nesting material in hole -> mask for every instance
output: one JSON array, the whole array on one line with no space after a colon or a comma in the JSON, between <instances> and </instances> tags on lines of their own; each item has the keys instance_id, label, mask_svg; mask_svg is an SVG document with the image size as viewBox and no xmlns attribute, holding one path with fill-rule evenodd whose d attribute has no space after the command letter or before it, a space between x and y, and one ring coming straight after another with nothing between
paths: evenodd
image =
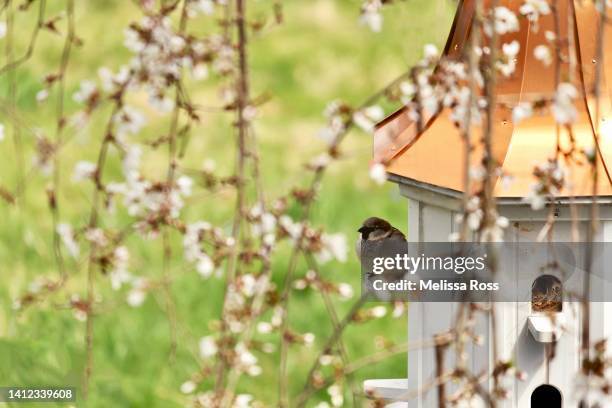
<instances>
[{"instance_id":1,"label":"nesting material in hole","mask_svg":"<svg viewBox=\"0 0 612 408\"><path fill-rule=\"evenodd\" d=\"M542 275L535 280L532 286L532 312L561 312L563 305L563 289L561 281L553 275Z\"/></svg>"}]
</instances>

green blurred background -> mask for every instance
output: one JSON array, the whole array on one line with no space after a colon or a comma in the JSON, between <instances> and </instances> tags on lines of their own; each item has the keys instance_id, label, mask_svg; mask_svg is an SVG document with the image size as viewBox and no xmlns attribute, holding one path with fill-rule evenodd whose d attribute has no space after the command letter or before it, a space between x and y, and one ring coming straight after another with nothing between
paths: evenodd
<instances>
[{"instance_id":1,"label":"green blurred background","mask_svg":"<svg viewBox=\"0 0 612 408\"><path fill-rule=\"evenodd\" d=\"M449 30L455 3L447 0L405 0L385 8L383 30L375 34L359 22L360 0L285 0L283 25L272 24L272 0L248 1L248 16L269 22L261 33L252 36L249 51L252 95L271 94L271 100L262 107L254 126L260 145L263 178L268 199L284 193L295 184L305 186L309 177L302 165L326 147L316 133L326 124L322 113L329 100L340 99L356 105L404 71L420 57L424 43L442 45ZM162 293L150 296L141 308L132 308L125 303L125 292L113 292L106 278L97 277L97 287L105 306L95 321L94 370L89 407L183 407L188 400L178 389L198 368L197 339L212 332L208 324L220 314L223 281L218 278L203 280L182 259L181 236L174 236L171 272L176 279L172 288L180 324L177 360L169 362L169 337ZM45 190L51 179L36 171L28 175L23 206L0 204L0 386L45 384L80 386L84 357L84 323L75 319L71 311L56 306L66 302L66 292L15 315L11 304L36 276L57 276L52 249L52 223ZM343 144L344 158L330 168L314 211L313 223L347 235L351 246L362 219L374 215L382 216L406 231L406 205L393 185L377 186L367 177L371 148L370 136L354 129ZM0 123L5 125L6 138L0 144L0 184L13 192L17 184L15 154L11 137L16 122L24 139L27 169L34 159L36 134L54 137L55 92L42 105L35 101L44 76L57 71L64 37L43 30L32 58L17 70L17 110L12 112L7 101L8 74L0 76ZM128 0L90 0L76 2L76 28L83 45L74 49L67 74L67 95L72 95L83 79L95 79L100 66L116 69L131 57L123 45L123 31L129 22L140 19L138 8ZM75 225L85 224L90 205L91 185L71 182L72 169L78 160L94 161L109 111L103 108L83 131L67 131L70 142L61 153L62 192L59 198L61 219ZM299 332L313 332L317 338L312 348L292 347L289 362L290 383L292 396L302 389L306 372L332 327L319 294L308 290L291 296L290 327ZM204 112L200 126L193 130L184 165L198 168L205 158L215 159L221 174L232 174L235 143L228 113ZM344 338L352 360L376 351L377 335L396 343L406 340L406 320L389 317L347 329ZM222 191L218 193L195 193L182 213L185 221L209 220L230 230L233 193ZM257 378L243 377L238 391L250 393L268 405L277 401L278 353L258 355L264 373ZM130 271L137 276L161 276L161 241L132 236L127 243L131 251ZM347 263L332 262L324 266L324 276L337 282L350 282L358 294L360 269L351 251ZM406 360L403 355L360 370L356 379L404 377ZM15 55L23 54L35 23L37 2L27 12L15 12ZM212 78L190 88L192 100L203 106L219 106L218 81ZM144 172L152 176L166 170L166 152L148 150L143 157ZM133 140L141 143L159 136L168 127L167 117L157 118L150 114L148 127ZM68 293L85 294L83 263L68 262L71 281ZM288 249L283 247L274 264L274 279L280 282L285 272ZM217 29L213 18L191 21L191 30L206 32ZM101 220L105 227L125 225L129 218L121 214ZM62 16L64 0L49 2L47 16ZM112 153L106 178L121 172L117 153ZM335 302L342 315L349 309L351 301ZM258 335L257 339L277 342L277 335ZM68 97L67 112L75 112L78 106ZM328 398L323 390L311 403ZM300 263L298 276L305 274L306 266ZM205 381L198 390L205 390L211 383ZM65 33L64 18L57 25ZM1 66L6 62L4 53L0 53Z\"/></svg>"}]
</instances>

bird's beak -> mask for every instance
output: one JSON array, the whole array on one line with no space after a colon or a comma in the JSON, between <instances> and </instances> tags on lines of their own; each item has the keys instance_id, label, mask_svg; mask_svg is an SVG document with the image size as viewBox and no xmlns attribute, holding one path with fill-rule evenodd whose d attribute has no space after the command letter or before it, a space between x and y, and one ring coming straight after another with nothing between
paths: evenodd
<instances>
[{"instance_id":1,"label":"bird's beak","mask_svg":"<svg viewBox=\"0 0 612 408\"><path fill-rule=\"evenodd\" d=\"M363 226L361 226L357 231L361 233L365 232L366 230L367 232L367 227Z\"/></svg>"}]
</instances>

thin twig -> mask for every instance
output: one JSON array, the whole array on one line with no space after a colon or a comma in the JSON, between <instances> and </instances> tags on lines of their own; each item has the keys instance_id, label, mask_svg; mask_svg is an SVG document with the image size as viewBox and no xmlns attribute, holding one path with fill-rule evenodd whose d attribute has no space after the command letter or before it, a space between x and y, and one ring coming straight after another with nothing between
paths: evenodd
<instances>
[{"instance_id":1,"label":"thin twig","mask_svg":"<svg viewBox=\"0 0 612 408\"><path fill-rule=\"evenodd\" d=\"M12 71L25 62L32 56L38 37L40 31L43 25L45 17L46 0L39 0L39 9L37 21L31 35L29 44L27 49L23 56L13 60L8 61L4 66L0 67L0 76L5 73ZM12 0L7 0L6 4L9 5Z\"/></svg>"},{"instance_id":2,"label":"thin twig","mask_svg":"<svg viewBox=\"0 0 612 408\"><path fill-rule=\"evenodd\" d=\"M12 128L14 149L15 150L17 181L17 187L15 191L19 192L23 191L24 177L24 154L22 138L20 127L13 125ZM6 36L5 53L8 66L14 64L14 32L15 28L14 17L15 12L14 7L14 0L7 0L6 19ZM10 70L8 77L8 99L12 111L16 111L17 95L17 79L15 70ZM19 193L17 195L18 200L24 198L23 194Z\"/></svg>"}]
</instances>

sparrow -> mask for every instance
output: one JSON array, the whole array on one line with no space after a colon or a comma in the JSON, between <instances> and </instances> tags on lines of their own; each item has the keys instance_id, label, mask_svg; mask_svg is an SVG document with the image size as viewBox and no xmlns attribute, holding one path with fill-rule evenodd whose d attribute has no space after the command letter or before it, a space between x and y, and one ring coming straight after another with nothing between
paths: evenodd
<instances>
[{"instance_id":1,"label":"sparrow","mask_svg":"<svg viewBox=\"0 0 612 408\"><path fill-rule=\"evenodd\" d=\"M394 227L387 221L381 218L375 217L371 217L366 219L358 230L359 234L355 247L356 253L362 265L363 280L362 287L365 291L370 292L378 300L393 300L394 295L385 291L372 292L372 282L377 279L382 279L388 282L400 279L404 273L403 271L388 270L382 275L375 275L369 268L374 257L381 257L394 256L407 250L407 241L405 235L398 229Z\"/></svg>"},{"instance_id":2,"label":"sparrow","mask_svg":"<svg viewBox=\"0 0 612 408\"><path fill-rule=\"evenodd\" d=\"M361 227L357 230L360 234L356 243L355 250L358 257L361 258L361 249L364 242L398 242L396 243L406 242L406 237L400 230L394 227L387 221L381 218L375 217L371 217L364 220ZM383 240L390 240L388 241L381 241Z\"/></svg>"}]
</instances>

